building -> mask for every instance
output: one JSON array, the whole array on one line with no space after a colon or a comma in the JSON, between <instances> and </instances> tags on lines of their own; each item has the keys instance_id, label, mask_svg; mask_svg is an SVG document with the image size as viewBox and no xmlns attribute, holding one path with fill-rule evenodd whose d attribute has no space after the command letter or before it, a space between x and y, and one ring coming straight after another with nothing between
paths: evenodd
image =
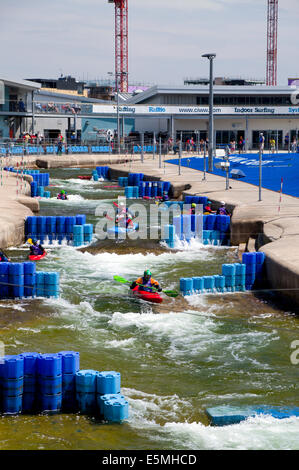
<instances>
[{"instance_id":1,"label":"building","mask_svg":"<svg viewBox=\"0 0 299 470\"><path fill-rule=\"evenodd\" d=\"M24 80L6 79L0 77L0 139L7 139L15 137L26 130L28 120L32 120L32 107L34 93L40 89L41 85L33 82Z\"/></svg>"},{"instance_id":2,"label":"building","mask_svg":"<svg viewBox=\"0 0 299 470\"><path fill-rule=\"evenodd\" d=\"M238 141L240 137L246 138L247 149L254 149L258 148L259 133L264 132L267 147L270 139L274 137L280 148L284 147L286 135L292 139L298 135L299 125L299 103L296 86L270 87L259 85L242 86L214 85L214 96L215 135L217 145L227 145L233 140ZM196 86L170 87L155 86L126 100L125 104L120 107L120 114L124 120L134 117L135 127L135 132L144 132L167 133L175 139L182 136L184 141L192 136L199 139L208 137L209 95L209 86ZM116 109L98 106L94 106L93 110L95 114L115 116Z\"/></svg>"}]
</instances>

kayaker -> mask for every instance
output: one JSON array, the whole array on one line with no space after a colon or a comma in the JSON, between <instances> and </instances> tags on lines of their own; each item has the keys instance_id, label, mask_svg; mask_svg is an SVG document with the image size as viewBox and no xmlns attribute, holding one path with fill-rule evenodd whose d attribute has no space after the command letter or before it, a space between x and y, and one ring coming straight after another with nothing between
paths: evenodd
<instances>
[{"instance_id":1,"label":"kayaker","mask_svg":"<svg viewBox=\"0 0 299 470\"><path fill-rule=\"evenodd\" d=\"M65 190L61 190L61 192L57 195L57 199L65 200L69 199L67 197L66 191Z\"/></svg>"},{"instance_id":2,"label":"kayaker","mask_svg":"<svg viewBox=\"0 0 299 470\"><path fill-rule=\"evenodd\" d=\"M152 292L153 288L159 292L163 291L159 284L156 280L152 278L152 275L150 270L145 270L144 273L143 277L138 278L138 279L131 284L130 289L134 289L136 286L140 285L142 286L141 290L149 292Z\"/></svg>"},{"instance_id":3,"label":"kayaker","mask_svg":"<svg viewBox=\"0 0 299 470\"><path fill-rule=\"evenodd\" d=\"M0 250L0 262L9 262L11 261L1 249Z\"/></svg>"},{"instance_id":4,"label":"kayaker","mask_svg":"<svg viewBox=\"0 0 299 470\"><path fill-rule=\"evenodd\" d=\"M226 206L226 203L223 201L221 201L220 206L217 211L217 215L226 215L230 216L230 214L227 210L225 206Z\"/></svg>"},{"instance_id":5,"label":"kayaker","mask_svg":"<svg viewBox=\"0 0 299 470\"><path fill-rule=\"evenodd\" d=\"M166 190L164 193L163 191L162 201L164 202L169 201L169 198L168 193Z\"/></svg>"},{"instance_id":6,"label":"kayaker","mask_svg":"<svg viewBox=\"0 0 299 470\"><path fill-rule=\"evenodd\" d=\"M191 215L195 215L196 213L196 203L192 203L191 206L190 213Z\"/></svg>"},{"instance_id":7,"label":"kayaker","mask_svg":"<svg viewBox=\"0 0 299 470\"><path fill-rule=\"evenodd\" d=\"M27 242L30 246L30 256L38 256L43 255L45 251L41 244L38 243L38 241L30 239L28 239Z\"/></svg>"},{"instance_id":8,"label":"kayaker","mask_svg":"<svg viewBox=\"0 0 299 470\"><path fill-rule=\"evenodd\" d=\"M205 216L207 214L216 214L216 211L212 211L211 206L212 202L211 204L211 201L207 201L207 203L205 207L204 208L204 212Z\"/></svg>"},{"instance_id":9,"label":"kayaker","mask_svg":"<svg viewBox=\"0 0 299 470\"><path fill-rule=\"evenodd\" d=\"M120 203L119 205L119 209L120 211L118 215L117 213L116 220L116 224L126 223L125 224L127 229L128 228L134 228L133 219L133 217L129 210L125 205L124 203Z\"/></svg>"}]
</instances>

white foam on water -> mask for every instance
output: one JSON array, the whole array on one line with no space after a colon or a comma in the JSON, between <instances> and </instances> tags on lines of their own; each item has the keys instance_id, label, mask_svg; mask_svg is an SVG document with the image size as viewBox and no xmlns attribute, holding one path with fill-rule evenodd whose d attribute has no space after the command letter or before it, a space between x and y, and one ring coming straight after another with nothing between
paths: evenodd
<instances>
[{"instance_id":1,"label":"white foam on water","mask_svg":"<svg viewBox=\"0 0 299 470\"><path fill-rule=\"evenodd\" d=\"M190 449L199 450L201 449L206 450L298 450L299 418L293 418L280 420L265 416L252 418L238 424L222 427L205 426L200 423L166 423L164 427L164 432L169 434L169 439L179 446L183 445Z\"/></svg>"},{"instance_id":2,"label":"white foam on water","mask_svg":"<svg viewBox=\"0 0 299 470\"><path fill-rule=\"evenodd\" d=\"M238 424L221 427L216 427L197 422L188 422L188 418L194 410L194 402L180 398L176 395L168 396L160 396L130 389L123 388L122 392L129 401L130 409L130 415L129 424L141 434L145 435L154 442L158 439L169 443L172 448L196 450L298 450L299 418L293 417L281 420L268 416L252 417Z\"/></svg>"}]
</instances>

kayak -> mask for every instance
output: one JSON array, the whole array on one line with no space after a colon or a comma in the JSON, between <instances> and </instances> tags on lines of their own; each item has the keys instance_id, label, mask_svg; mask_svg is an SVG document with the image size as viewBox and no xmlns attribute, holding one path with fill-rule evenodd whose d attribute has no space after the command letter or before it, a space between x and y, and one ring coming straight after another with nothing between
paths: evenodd
<instances>
[{"instance_id":1,"label":"kayak","mask_svg":"<svg viewBox=\"0 0 299 470\"><path fill-rule=\"evenodd\" d=\"M163 301L163 299L158 292L153 292L143 291L141 287L136 286L132 291L134 296L135 296L143 300L154 303L162 303Z\"/></svg>"},{"instance_id":2,"label":"kayak","mask_svg":"<svg viewBox=\"0 0 299 470\"><path fill-rule=\"evenodd\" d=\"M84 180L91 180L92 176L84 175L80 175L82 176L78 176L79 179Z\"/></svg>"},{"instance_id":3,"label":"kayak","mask_svg":"<svg viewBox=\"0 0 299 470\"><path fill-rule=\"evenodd\" d=\"M134 228L128 228L116 226L107 230L107 233L113 234L126 233L131 233L135 231L138 227L138 224L134 224Z\"/></svg>"},{"instance_id":4,"label":"kayak","mask_svg":"<svg viewBox=\"0 0 299 470\"><path fill-rule=\"evenodd\" d=\"M37 261L43 259L47 254L47 252L42 253L44 254L38 255L29 255L29 260L32 261Z\"/></svg>"}]
</instances>

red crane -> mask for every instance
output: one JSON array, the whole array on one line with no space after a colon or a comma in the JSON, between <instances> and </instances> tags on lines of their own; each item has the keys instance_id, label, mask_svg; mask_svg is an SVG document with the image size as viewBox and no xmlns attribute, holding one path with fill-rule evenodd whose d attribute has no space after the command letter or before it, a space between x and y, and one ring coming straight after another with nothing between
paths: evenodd
<instances>
[{"instance_id":1,"label":"red crane","mask_svg":"<svg viewBox=\"0 0 299 470\"><path fill-rule=\"evenodd\" d=\"M108 3L115 3L115 89L121 92L128 92L128 0L108 0Z\"/></svg>"},{"instance_id":2,"label":"red crane","mask_svg":"<svg viewBox=\"0 0 299 470\"><path fill-rule=\"evenodd\" d=\"M277 86L277 46L278 24L278 0L268 0L268 11L267 34L267 71L266 82L267 86Z\"/></svg>"}]
</instances>

